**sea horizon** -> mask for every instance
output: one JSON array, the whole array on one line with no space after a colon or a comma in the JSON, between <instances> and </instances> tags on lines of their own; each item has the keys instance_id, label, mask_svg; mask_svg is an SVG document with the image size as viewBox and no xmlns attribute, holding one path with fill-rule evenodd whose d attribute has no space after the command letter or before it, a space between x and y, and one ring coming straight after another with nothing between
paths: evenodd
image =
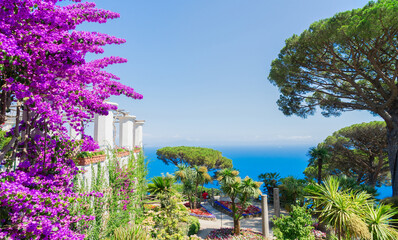
<instances>
[{"instance_id":1,"label":"sea horizon","mask_svg":"<svg viewBox=\"0 0 398 240\"><path fill-rule=\"evenodd\" d=\"M292 176L296 178L303 178L306 176L302 173L307 166L309 157L307 155L309 149L312 145L305 145L293 146L290 145L286 146L205 146L220 151L226 157L232 159L233 165L239 171L242 178L248 176L259 182L258 175L268 172L278 172L281 178ZM149 171L148 176L148 180L155 176L160 176L161 174L172 173L177 169L174 165L166 165L156 157L156 150L162 147L144 147L145 155L149 161L148 166ZM376 188L379 194L376 198L381 199L392 196L392 190L391 186L383 186ZM213 183L206 186L218 188L218 184Z\"/></svg>"}]
</instances>

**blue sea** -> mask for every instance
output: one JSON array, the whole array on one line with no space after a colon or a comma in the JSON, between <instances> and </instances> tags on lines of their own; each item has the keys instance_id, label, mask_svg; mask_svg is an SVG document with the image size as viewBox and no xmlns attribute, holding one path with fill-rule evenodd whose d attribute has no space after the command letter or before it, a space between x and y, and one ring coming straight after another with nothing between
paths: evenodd
<instances>
[{"instance_id":1,"label":"blue sea","mask_svg":"<svg viewBox=\"0 0 398 240\"><path fill-rule=\"evenodd\" d=\"M279 173L281 177L293 176L297 178L304 178L303 172L308 163L308 159L307 152L311 146L295 146L273 147L247 146L235 146L231 147L221 146L220 147L212 146L212 148L222 152L225 157L232 159L234 168L238 169L242 178L248 176L256 180L261 173L271 172L275 172ZM145 154L149 162L148 166L149 170L148 179L149 179L155 176L159 176L163 173L173 173L177 168L173 165L166 165L156 157L156 150L159 148L151 147L145 147ZM391 187L383 187L377 189L379 194L378 198L381 199L392 195L392 191ZM217 187L217 184L209 184L208 187Z\"/></svg>"}]
</instances>

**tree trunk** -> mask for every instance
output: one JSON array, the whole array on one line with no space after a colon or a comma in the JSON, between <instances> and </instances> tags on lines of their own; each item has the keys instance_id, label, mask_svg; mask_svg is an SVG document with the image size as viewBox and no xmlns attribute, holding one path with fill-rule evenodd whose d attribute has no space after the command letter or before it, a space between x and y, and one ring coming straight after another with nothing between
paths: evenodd
<instances>
[{"instance_id":1,"label":"tree trunk","mask_svg":"<svg viewBox=\"0 0 398 240\"><path fill-rule=\"evenodd\" d=\"M238 217L237 219L234 215L234 235L239 235L240 233L240 222Z\"/></svg>"},{"instance_id":2,"label":"tree trunk","mask_svg":"<svg viewBox=\"0 0 398 240\"><path fill-rule=\"evenodd\" d=\"M387 148L388 154L389 164L391 175L391 179L393 196L398 196L398 114L394 115L396 116L392 116L394 120L392 125L394 126L387 127L387 141L388 145Z\"/></svg>"},{"instance_id":3,"label":"tree trunk","mask_svg":"<svg viewBox=\"0 0 398 240\"><path fill-rule=\"evenodd\" d=\"M320 158L318 158L318 180L317 178L318 184L321 184L322 178L322 170L323 160Z\"/></svg>"}]
</instances>

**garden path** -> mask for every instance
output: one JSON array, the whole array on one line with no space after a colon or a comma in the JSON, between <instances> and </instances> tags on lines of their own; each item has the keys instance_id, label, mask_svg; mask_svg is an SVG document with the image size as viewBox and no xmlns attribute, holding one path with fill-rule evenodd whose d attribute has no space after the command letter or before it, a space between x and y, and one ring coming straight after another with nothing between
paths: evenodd
<instances>
[{"instance_id":1,"label":"garden path","mask_svg":"<svg viewBox=\"0 0 398 240\"><path fill-rule=\"evenodd\" d=\"M208 221L199 219L200 225L200 231L196 234L204 240L208 234L213 230L223 228L233 228L233 218L213 208L210 203L204 203L205 208L207 209L216 216L216 221ZM245 218L240 221L241 225L241 228L249 228L255 231L262 232L262 217L255 217L253 218ZM272 216L274 215L274 211L273 207L269 205L268 207L269 219L271 220ZM261 203L259 202L254 202L253 205L260 207ZM271 236L272 234L271 226L270 224Z\"/></svg>"}]
</instances>

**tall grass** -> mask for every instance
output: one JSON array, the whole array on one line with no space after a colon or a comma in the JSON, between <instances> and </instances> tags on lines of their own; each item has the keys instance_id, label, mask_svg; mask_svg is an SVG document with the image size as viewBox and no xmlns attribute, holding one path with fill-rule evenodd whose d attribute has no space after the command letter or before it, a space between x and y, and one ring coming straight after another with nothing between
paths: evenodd
<instances>
[{"instance_id":1,"label":"tall grass","mask_svg":"<svg viewBox=\"0 0 398 240\"><path fill-rule=\"evenodd\" d=\"M91 165L91 185L83 179L80 173L75 180L75 191L80 195L74 202L71 207L71 212L76 216L87 215L94 216L93 221L88 222L80 222L73 227L82 233L86 234L86 239L93 240L97 240L107 238L113 238L116 230L124 228L142 220L143 216L143 199L146 193L146 187L147 163L143 154L141 152L136 159L133 154L130 155L126 164L123 164L117 156L116 151L108 151L107 158L107 164L95 164Z\"/></svg>"}]
</instances>

